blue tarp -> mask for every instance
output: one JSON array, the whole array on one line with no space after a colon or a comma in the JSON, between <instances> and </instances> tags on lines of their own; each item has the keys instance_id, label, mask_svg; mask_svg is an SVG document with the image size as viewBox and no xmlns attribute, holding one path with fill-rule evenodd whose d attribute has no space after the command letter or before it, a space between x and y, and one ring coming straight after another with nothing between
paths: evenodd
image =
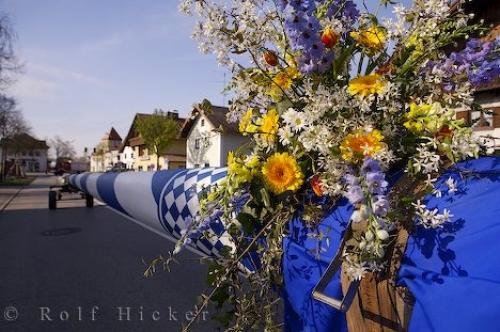
<instances>
[{"instance_id":1,"label":"blue tarp","mask_svg":"<svg viewBox=\"0 0 500 332\"><path fill-rule=\"evenodd\" d=\"M486 157L460 163L443 174L436 184L443 194L440 198L429 196L424 199L429 208L436 208L442 212L446 207L454 215L450 223L437 230L431 230L418 226L410 237L400 271L398 282L407 286L415 297L416 301L410 322L410 331L500 331L497 320L500 315L500 158ZM284 239L283 273L285 285L283 295L285 302L285 330L290 332L301 331L346 331L345 315L311 298L312 291L335 254L352 211L352 206L343 199L321 223L317 230L307 229L297 218L290 223L290 235ZM328 291L330 295L341 296L339 276L331 282ZM450 176L458 183L458 193L448 194L445 182ZM315 237L321 233L326 237L318 241Z\"/></svg>"}]
</instances>

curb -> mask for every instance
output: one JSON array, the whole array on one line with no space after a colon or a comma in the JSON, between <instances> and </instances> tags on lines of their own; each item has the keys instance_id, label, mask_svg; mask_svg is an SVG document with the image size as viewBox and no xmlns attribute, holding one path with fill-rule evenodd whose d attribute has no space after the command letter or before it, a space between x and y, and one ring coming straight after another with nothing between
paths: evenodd
<instances>
[{"instance_id":1,"label":"curb","mask_svg":"<svg viewBox=\"0 0 500 332\"><path fill-rule=\"evenodd\" d=\"M22 190L26 187L24 186L22 187L20 187L5 203L0 206L0 212L3 212L7 206L11 203L13 199L17 197L21 190Z\"/></svg>"}]
</instances>

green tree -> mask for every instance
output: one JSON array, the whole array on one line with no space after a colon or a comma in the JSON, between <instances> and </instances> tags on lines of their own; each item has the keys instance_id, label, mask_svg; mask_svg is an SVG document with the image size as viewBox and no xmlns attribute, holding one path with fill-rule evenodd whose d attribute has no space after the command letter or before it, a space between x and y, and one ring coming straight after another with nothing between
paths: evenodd
<instances>
[{"instance_id":1,"label":"green tree","mask_svg":"<svg viewBox=\"0 0 500 332\"><path fill-rule=\"evenodd\" d=\"M161 110L155 110L155 112L149 116L141 117L137 119L137 129L149 151L154 153L156 156L156 170L159 170L159 157L164 153L171 143L175 140L179 133L180 127L178 120L170 113L165 112Z\"/></svg>"}]
</instances>

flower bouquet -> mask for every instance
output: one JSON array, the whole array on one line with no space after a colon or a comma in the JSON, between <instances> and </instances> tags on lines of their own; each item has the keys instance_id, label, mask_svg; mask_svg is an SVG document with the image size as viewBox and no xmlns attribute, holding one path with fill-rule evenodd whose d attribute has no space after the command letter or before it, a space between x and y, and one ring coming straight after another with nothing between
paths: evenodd
<instances>
[{"instance_id":1,"label":"flower bouquet","mask_svg":"<svg viewBox=\"0 0 500 332\"><path fill-rule=\"evenodd\" d=\"M200 213L192 221L175 248L177 252L194 237L211 237L210 224L221 224L230 235L231 244L209 264L208 280L214 291L202 297L198 308L200 313L212 300L220 310L219 321L229 330L245 331L252 329L279 330L279 294L281 281L282 238L287 235L287 224L293 216L298 216L313 230L341 198L347 198L354 208L339 255L345 280L361 280L369 275L386 272L390 267L391 254L402 230L411 231L409 225L415 222L426 227L440 227L451 218L453 211L430 210L419 200L426 193L439 194L433 184L443 169L460 160L478 156L487 150L463 120L456 119L455 111L473 108L472 92L476 84L486 83L499 75L499 41L484 43L470 37L484 31L482 27L468 24L469 17L456 5L452 11L447 0L415 0L408 9L392 0L369 1L333 0L220 0L183 0L180 7L183 12L199 16L193 35L203 53L214 53L218 62L233 74L227 89L233 93L228 121L238 123L241 134L250 137L251 143L228 155L228 176L223 182L205 191ZM445 53L464 40L468 46L461 52Z\"/></svg>"}]
</instances>

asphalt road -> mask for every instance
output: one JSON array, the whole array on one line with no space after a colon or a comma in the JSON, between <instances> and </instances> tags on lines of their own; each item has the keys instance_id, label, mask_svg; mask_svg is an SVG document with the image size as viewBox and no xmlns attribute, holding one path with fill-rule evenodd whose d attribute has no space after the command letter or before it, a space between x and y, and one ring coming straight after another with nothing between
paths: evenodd
<instances>
[{"instance_id":1,"label":"asphalt road","mask_svg":"<svg viewBox=\"0 0 500 332\"><path fill-rule=\"evenodd\" d=\"M84 200L64 202L59 210L51 211L47 209L47 186L54 178L41 178L30 187L24 188L0 216L0 331L177 331L192 309L197 297L205 288L206 267L198 262L198 256L186 251L179 256L181 264L174 266L172 272L159 272L154 277L146 279L142 276L145 269L142 259L148 261L172 249L173 245L165 239L116 214L104 206L98 206L91 209L84 208ZM208 311L194 331L217 331Z\"/></svg>"}]
</instances>

